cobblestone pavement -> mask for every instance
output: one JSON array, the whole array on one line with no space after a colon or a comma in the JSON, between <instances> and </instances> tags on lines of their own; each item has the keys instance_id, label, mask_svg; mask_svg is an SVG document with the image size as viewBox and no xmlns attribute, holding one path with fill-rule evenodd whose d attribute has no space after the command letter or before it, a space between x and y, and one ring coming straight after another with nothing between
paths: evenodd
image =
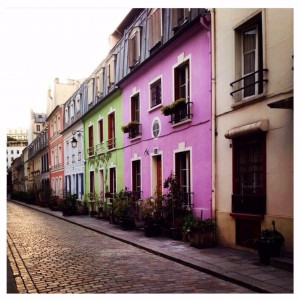
<instances>
[{"instance_id":1,"label":"cobblestone pavement","mask_svg":"<svg viewBox=\"0 0 300 300\"><path fill-rule=\"evenodd\" d=\"M203 273L114 239L53 217L12 203L8 203L7 210L7 252L9 261L13 271L19 293L253 293L253 291Z\"/></svg>"}]
</instances>

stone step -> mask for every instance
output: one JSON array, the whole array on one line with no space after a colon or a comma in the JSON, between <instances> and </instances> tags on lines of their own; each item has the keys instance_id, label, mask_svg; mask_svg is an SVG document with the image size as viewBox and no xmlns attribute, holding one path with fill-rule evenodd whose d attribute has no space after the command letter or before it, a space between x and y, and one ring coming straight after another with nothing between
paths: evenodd
<instances>
[{"instance_id":1,"label":"stone step","mask_svg":"<svg viewBox=\"0 0 300 300\"><path fill-rule=\"evenodd\" d=\"M291 272L293 272L293 260L292 258L284 257L273 257L275 258L270 258L270 265L277 268Z\"/></svg>"}]
</instances>

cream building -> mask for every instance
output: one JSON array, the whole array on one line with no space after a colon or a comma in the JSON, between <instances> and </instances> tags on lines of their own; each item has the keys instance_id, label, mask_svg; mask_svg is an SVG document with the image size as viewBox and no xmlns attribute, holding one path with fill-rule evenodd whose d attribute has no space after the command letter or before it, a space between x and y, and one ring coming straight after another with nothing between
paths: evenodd
<instances>
[{"instance_id":1,"label":"cream building","mask_svg":"<svg viewBox=\"0 0 300 300\"><path fill-rule=\"evenodd\" d=\"M263 228L272 228L271 221L275 220L276 229L282 233L285 239L285 251L292 251L293 247L293 59L293 9L255 9L212 9L213 22L212 35L213 45L212 86L214 122L213 126L214 174L213 202L218 225L217 231L219 243L227 246L251 250L253 246L253 240Z\"/></svg>"},{"instance_id":2,"label":"cream building","mask_svg":"<svg viewBox=\"0 0 300 300\"><path fill-rule=\"evenodd\" d=\"M53 92L49 87L47 98L47 115L48 117L51 113L56 107L58 105L64 104L69 98L78 88L80 85L82 81L71 79L69 79L65 82L60 82L59 78L55 78L54 80L53 87Z\"/></svg>"}]
</instances>

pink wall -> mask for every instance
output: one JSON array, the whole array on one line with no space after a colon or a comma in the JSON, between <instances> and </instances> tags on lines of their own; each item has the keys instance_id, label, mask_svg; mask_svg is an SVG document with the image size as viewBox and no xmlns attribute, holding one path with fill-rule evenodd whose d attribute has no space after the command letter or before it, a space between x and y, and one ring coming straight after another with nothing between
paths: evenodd
<instances>
[{"instance_id":1,"label":"pink wall","mask_svg":"<svg viewBox=\"0 0 300 300\"><path fill-rule=\"evenodd\" d=\"M204 217L211 217L211 95L210 46L210 34L198 23L190 31L168 47L129 79L122 83L123 119L123 124L130 122L130 99L134 89L140 92L140 118L142 126L142 137L132 142L124 133L124 185L131 190L131 160L135 154L141 159L143 198L149 197L151 193L151 154L156 146L162 153L162 176L164 180L174 168L174 151L178 148L178 144L185 145L185 148L191 149L191 182L193 195L194 210L198 215L203 208ZM158 76L162 76L162 105L170 104L173 100L173 66L177 64L178 58L182 54L190 59L190 101L192 101L192 120L185 124L174 127L169 122L171 117L162 115L160 108L149 111L149 83ZM152 138L152 123L155 118L159 118L161 125L161 131L158 138ZM149 155L144 152L147 148Z\"/></svg>"}]
</instances>

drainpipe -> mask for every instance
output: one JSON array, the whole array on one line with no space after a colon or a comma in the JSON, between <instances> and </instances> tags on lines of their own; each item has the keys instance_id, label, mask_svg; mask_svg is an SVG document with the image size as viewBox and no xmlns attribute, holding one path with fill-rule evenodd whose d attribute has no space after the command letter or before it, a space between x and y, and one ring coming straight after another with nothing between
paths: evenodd
<instances>
[{"instance_id":1,"label":"drainpipe","mask_svg":"<svg viewBox=\"0 0 300 300\"><path fill-rule=\"evenodd\" d=\"M215 184L216 176L216 138L217 134L216 127L216 70L215 39L215 10L213 7L211 10L211 99L212 123L211 128L212 128L211 132L212 144L212 179L212 192L211 196L212 206L212 218L216 219L216 182Z\"/></svg>"}]
</instances>

